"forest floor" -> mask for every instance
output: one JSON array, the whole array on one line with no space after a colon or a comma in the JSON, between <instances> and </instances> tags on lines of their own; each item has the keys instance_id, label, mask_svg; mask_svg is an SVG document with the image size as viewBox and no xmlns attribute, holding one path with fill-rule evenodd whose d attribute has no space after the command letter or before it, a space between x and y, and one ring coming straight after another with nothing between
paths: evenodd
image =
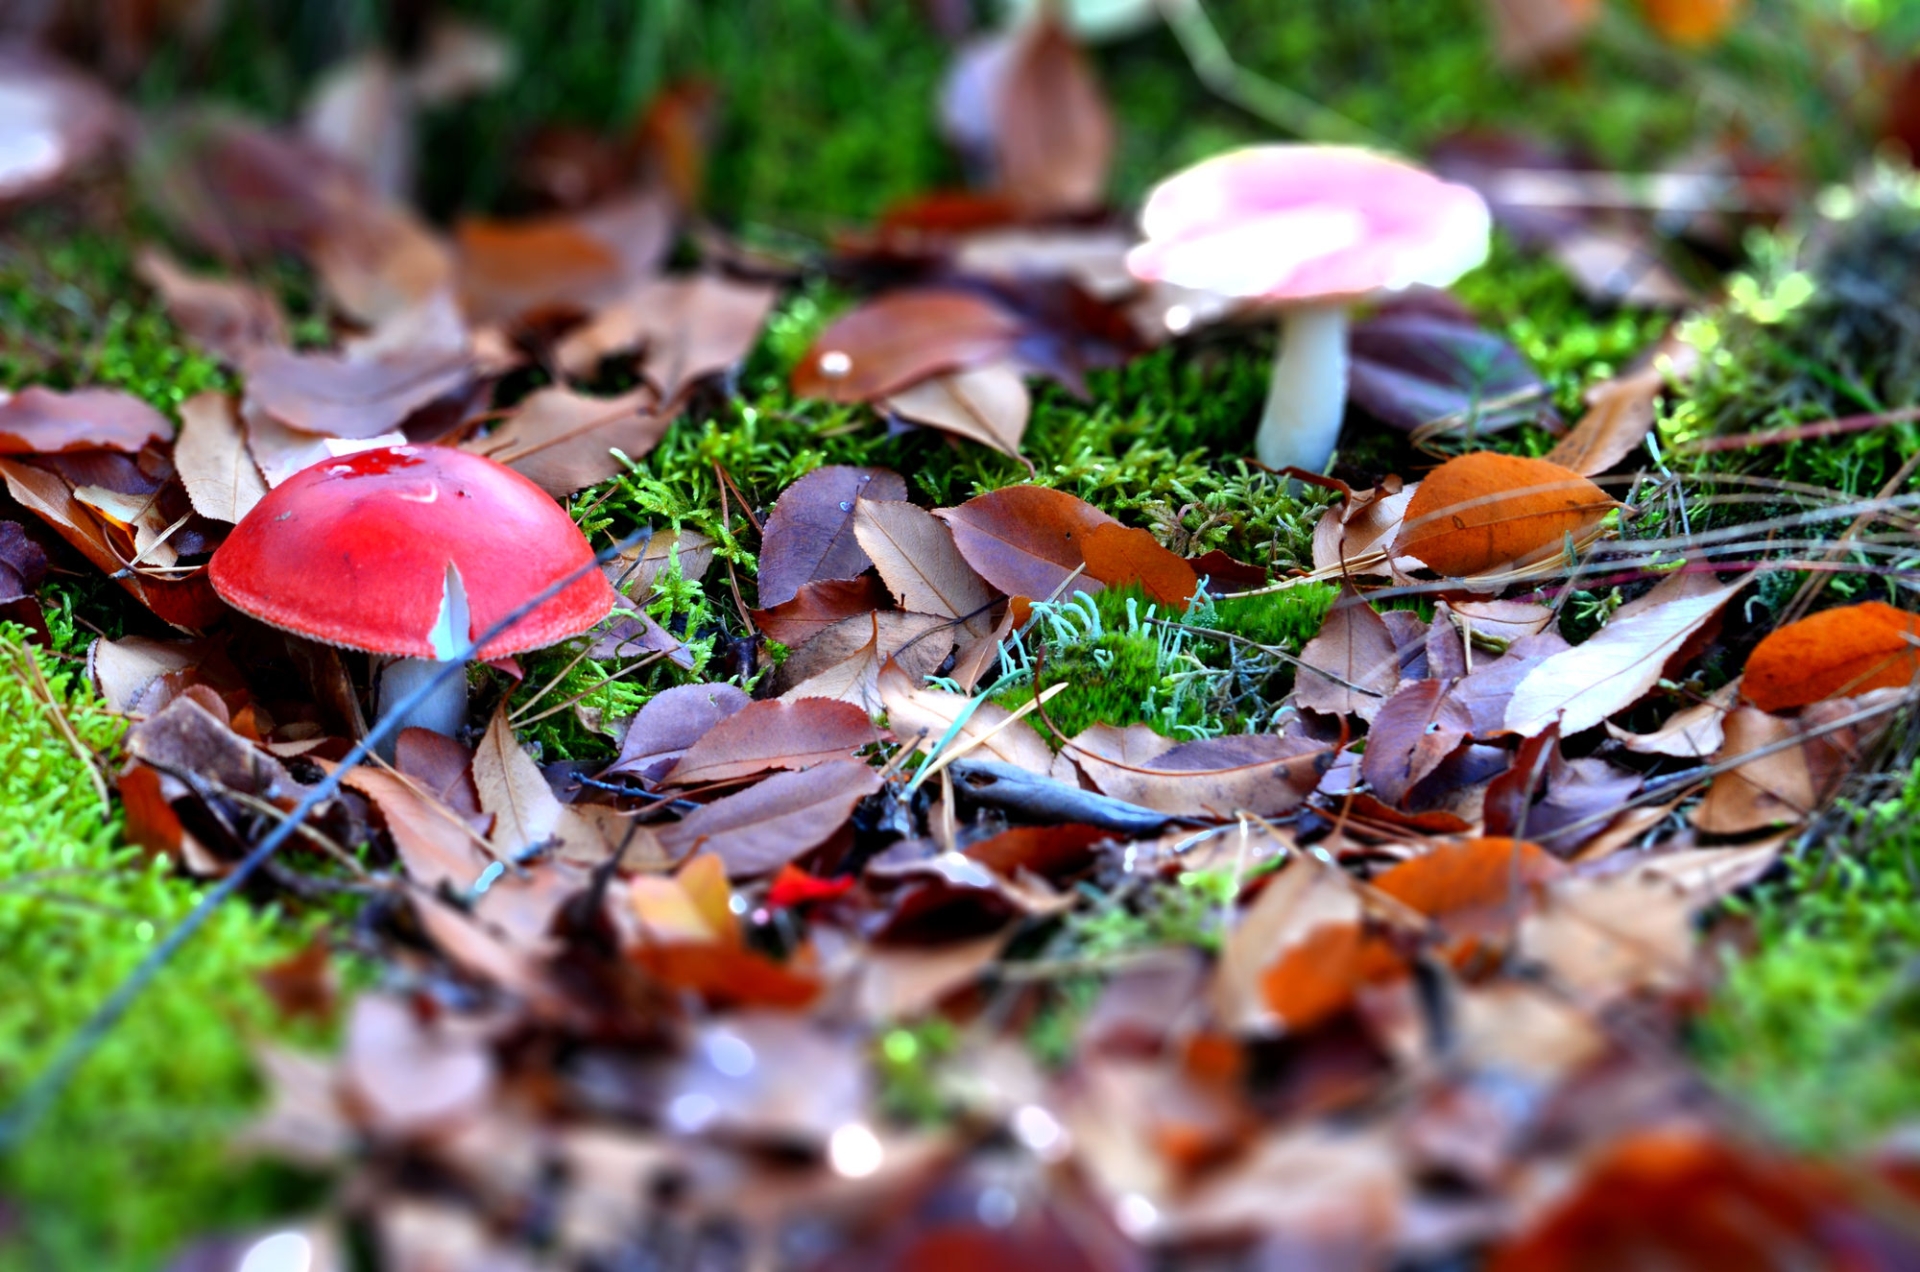
<instances>
[{"instance_id":1,"label":"forest floor","mask_svg":"<svg viewBox=\"0 0 1920 1272\"><path fill-rule=\"evenodd\" d=\"M1351 859L1346 814L1238 821L1241 859L1213 849L1136 872L1131 848L1028 845L988 904L875 864L897 841L977 850L1006 820L909 792L807 843L790 915L761 884L720 885L721 922L761 958L735 991L651 966L648 975L704 1006L675 1018L721 1075L619 1067L660 1042L657 1004L587 964L574 931L561 963L634 1016L585 1018L545 981L510 1022L498 960L530 959L459 943L397 899L414 863L372 792L314 821L347 850L280 866L220 906L0 1161L0 1267L162 1267L191 1242L215 1265L283 1222L340 1233L359 1257L409 1248L536 1249L552 1266L743 1266L756 1223L780 1228L780 1266L832 1261L822 1233L790 1219L815 1200L841 1222L847 1199L798 1180L821 1161L855 1179L831 1120L849 1106L915 1185L916 1215L949 1203L962 1157L981 1198L1011 1135L1050 1162L1030 1118L1056 1116L1090 1144L1071 1103L1008 1091L1077 1074L1079 1097L1178 1104L1172 1121L1140 1132L1186 1188L1235 1172L1271 1126L1327 1106L1356 1121L1406 1093L1382 1077L1418 1032L1407 1005L1346 988L1338 1010L1223 1059L1223 1022L1181 1036L1183 1087L1126 1087L1137 1075L1092 1042L1145 1033L1194 954L1231 965L1281 861L1297 880L1319 850L1377 883L1399 859L1396 834L1425 847L1411 804ZM1547 65L1494 72L1487 12L1470 0L1217 7L1223 45L1261 86L1236 103L1207 86L1180 41L1159 27L1090 49L1116 139L1101 206L1061 222L1123 226L1159 178L1230 147L1280 139L1291 125L1424 158L1458 180L1500 167L1728 173L1749 201L1705 217L1670 207L1573 219L1632 248L1625 271L1586 268L1561 225L1499 218L1489 261L1453 286L1450 339L1484 339L1522 359L1528 408L1496 426L1474 385L1467 421L1413 445L1408 425L1351 410L1334 472L1354 493L1484 450L1536 459L1666 338L1698 366L1647 393L1651 430L1612 470L1609 494L1648 493L1623 541L1761 525L1750 581L1690 655L1615 717L1626 733L1716 697L1777 627L1822 609L1880 601L1913 610L1915 554L1901 499L1920 492L1920 187L1906 171L1872 166L1897 67L1901 17L1854 5L1844 28L1816 6L1757 3L1707 48L1664 41L1631 5ZM747 0L724 6L496 1L452 6L501 38L515 68L489 90L417 118L415 188L424 223L482 214L509 222L555 205L553 172L588 181L627 162L648 111L688 80L713 91L680 125L703 170L697 209L668 260L726 269L769 294L744 358L674 403L651 449L562 499L596 549L652 527L652 591L629 598L668 646L649 661L565 647L524 656L521 681L479 668L468 740L543 765L556 790L634 753L627 722L668 688L731 682L765 701L798 648L758 616L780 498L835 466L900 475L893 501L957 513L996 492L1034 484L1149 532L1181 559L1221 552L1278 580L1317 565L1315 534L1337 493L1290 483L1246 462L1276 338L1268 326L1227 324L1110 360L1089 359L1083 386L1037 382L1011 448L957 441L931 429L892 429L875 404L826 401L795 390L824 333L911 273L859 236L912 199L979 176L941 138L942 79L955 52L920 5ZM1870 1160L1920 1116L1920 735L1904 705L1811 803L1717 837L1696 819L1700 788L1621 839L1635 851L1765 849L1765 865L1686 912L1685 976L1649 977L1606 1014L1608 1064L1645 1043L1691 1110L1802 1169ZM129 734L159 712L127 708L101 650L161 650L182 636L83 555L38 532L52 550L36 626L0 627L0 1096L10 1107L232 861L274 824L250 813L226 843L203 820L240 808L202 790L171 789L173 853L156 852L151 807L129 812ZM0 213L0 388L123 391L179 424L183 405L246 392L249 379L156 288L142 249L158 244L199 274L242 277L136 164L101 161L53 191ZM1146 589L1041 604L984 709L1029 715L1056 752L1089 730L1143 728L1183 743L1283 731L1303 656L1341 595L1335 583L1174 608ZM293 120L321 72L391 32L370 6L241 6L213 33L161 32L131 60L96 38L71 49L151 117L191 102ZM491 1084L454 1131L362 1108L295 1110L327 1127L290 1155L285 1116L261 1135L262 1110L343 1079L324 1069L395 1003L464 1021ZM1503 1197L1534 1133L1598 1143L1592 1128L1441 1117L1437 1098L1398 1123L1417 1166L1305 1158L1330 1171L1354 1170L1341 1220L1296 1216L1326 1246L1345 1243L1383 1175ZM765 1023L781 976L831 982L862 942L898 950L995 935L946 997L906 986L911 1013L853 1011L843 998L830 1042ZM1035 1266L1085 1195L1127 1239L1169 1216L1217 1237L1198 1202L1189 1212L1136 1187L1134 1153L1081 1163L1020 1228ZM286 346L306 355L335 345L344 308L324 265L299 250L246 254L244 276L284 314ZM1506 599L1551 606L1552 630L1578 648L1647 595L1670 562L1589 583L1578 569ZM866 1084L847 1097L733 1087L712 1038L754 1040ZM247 680L255 637L224 620L211 628L234 677L199 646L166 693L196 683L242 737L242 710L286 695ZM1483 1005L1514 987L1453 945L1409 955L1395 986ZM1555 766L1608 762L1640 797L1692 762L1629 756L1613 724L1552 751ZM465 404L469 434L563 384L552 361L529 358ZM717 1164L722 1148L689 1150L668 1185L661 1144L701 1141L667 1094L739 1102L737 1121L706 1137L753 1165ZM459 1084L452 1045L388 1021L378 1060ZM701 884L654 862L620 885L681 889L632 903L643 927L699 911ZM587 1179L652 1180L643 1236L580 1200ZM1500 1248L1512 1216L1429 1231L1404 1257ZM1883 503L1867 548L1835 556L1845 520L1775 528L1807 510ZM573 389L608 400L645 384L638 361L576 377ZM1786 443L1717 448L1712 439L1858 420L1870 423ZM1444 627L1432 589L1376 599L1380 613ZM1499 1124L1512 1160L1489 1164L1449 1137ZM1528 1091L1545 1107L1606 1066L1585 1060ZM1745 1202L1786 1179L1713 1160ZM837 1228L899 1253L904 1236L867 1215ZM894 784L926 763L877 743ZM701 1207L737 1183L753 1214ZM675 1130L621 1141L606 1125Z\"/></svg>"}]
</instances>

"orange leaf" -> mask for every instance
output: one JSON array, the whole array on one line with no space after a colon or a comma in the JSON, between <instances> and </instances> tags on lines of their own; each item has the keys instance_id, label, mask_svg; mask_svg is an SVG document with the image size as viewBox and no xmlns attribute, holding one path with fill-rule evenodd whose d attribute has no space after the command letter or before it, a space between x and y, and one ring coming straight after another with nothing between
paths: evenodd
<instances>
[{"instance_id":1,"label":"orange leaf","mask_svg":"<svg viewBox=\"0 0 1920 1272\"><path fill-rule=\"evenodd\" d=\"M1478 451L1447 461L1422 481L1406 510L1405 519L1393 546L1395 555L1412 555L1442 575L1460 578L1528 560L1557 549L1567 536L1581 534L1617 504L1590 480L1549 461Z\"/></svg>"},{"instance_id":2,"label":"orange leaf","mask_svg":"<svg viewBox=\"0 0 1920 1272\"><path fill-rule=\"evenodd\" d=\"M1725 34L1739 14L1744 0L1640 0L1643 13L1649 25L1670 43L1690 47L1701 47L1715 42Z\"/></svg>"},{"instance_id":3,"label":"orange leaf","mask_svg":"<svg viewBox=\"0 0 1920 1272\"><path fill-rule=\"evenodd\" d=\"M1533 843L1501 837L1485 837L1441 846L1395 866L1372 881L1375 888L1432 919L1449 939L1447 952L1457 963L1468 959L1478 947L1478 937L1498 934L1511 926L1528 889L1557 876L1566 868Z\"/></svg>"},{"instance_id":4,"label":"orange leaf","mask_svg":"<svg viewBox=\"0 0 1920 1272\"><path fill-rule=\"evenodd\" d=\"M980 495L957 507L937 509L934 514L947 522L961 556L991 585L1010 596L1047 600L1078 571L1072 590L1097 591L1097 587L1080 585L1087 578L1085 548L1093 532L1114 519L1069 493L1036 485L1015 485Z\"/></svg>"},{"instance_id":5,"label":"orange leaf","mask_svg":"<svg viewBox=\"0 0 1920 1272\"><path fill-rule=\"evenodd\" d=\"M1751 653L1743 679L1742 694L1759 709L1772 712L1796 708L1836 695L1855 695L1875 689L1905 687L1920 674L1920 615L1903 612L1881 602L1868 602L1821 612L1771 632Z\"/></svg>"},{"instance_id":6,"label":"orange leaf","mask_svg":"<svg viewBox=\"0 0 1920 1272\"><path fill-rule=\"evenodd\" d=\"M1198 577L1191 565L1161 545L1149 531L1112 522L1098 525L1085 536L1082 546L1089 575L1115 588L1138 582L1150 600L1183 612L1198 586Z\"/></svg>"}]
</instances>

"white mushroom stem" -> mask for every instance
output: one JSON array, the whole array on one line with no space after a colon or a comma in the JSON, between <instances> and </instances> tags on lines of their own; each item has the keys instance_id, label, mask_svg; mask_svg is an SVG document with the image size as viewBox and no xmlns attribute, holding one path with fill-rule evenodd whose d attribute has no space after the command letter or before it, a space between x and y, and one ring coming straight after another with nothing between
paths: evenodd
<instances>
[{"instance_id":1,"label":"white mushroom stem","mask_svg":"<svg viewBox=\"0 0 1920 1272\"><path fill-rule=\"evenodd\" d=\"M399 732L408 727L424 728L449 736L456 736L467 719L468 687L466 670L462 667L449 675L403 717L377 750L391 763ZM378 716L383 719L396 704L449 666L448 662L423 658L401 658L388 663L380 673L376 700Z\"/></svg>"},{"instance_id":2,"label":"white mushroom stem","mask_svg":"<svg viewBox=\"0 0 1920 1272\"><path fill-rule=\"evenodd\" d=\"M1294 467L1323 473L1335 449L1344 414L1348 383L1348 307L1340 303L1293 305L1282 313L1281 344L1255 446L1257 459L1272 468Z\"/></svg>"}]
</instances>

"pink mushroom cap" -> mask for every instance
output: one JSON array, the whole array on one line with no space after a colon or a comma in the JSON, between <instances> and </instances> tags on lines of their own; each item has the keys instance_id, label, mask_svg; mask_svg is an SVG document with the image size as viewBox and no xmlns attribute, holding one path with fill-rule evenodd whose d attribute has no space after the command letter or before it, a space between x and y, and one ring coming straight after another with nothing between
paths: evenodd
<instances>
[{"instance_id":1,"label":"pink mushroom cap","mask_svg":"<svg viewBox=\"0 0 1920 1272\"><path fill-rule=\"evenodd\" d=\"M589 544L563 508L526 477L492 460L448 447L407 445L358 452L311 465L269 492L235 528L210 561L209 581L225 602L272 626L327 643L390 656L439 657L432 634L441 616L449 566L457 570L466 596L472 635L482 633L546 589L577 573L572 583L476 651L482 660L547 646L587 630L607 615L615 599Z\"/></svg>"},{"instance_id":2,"label":"pink mushroom cap","mask_svg":"<svg viewBox=\"0 0 1920 1272\"><path fill-rule=\"evenodd\" d=\"M1400 160L1361 148L1305 145L1272 145L1241 149L1210 158L1165 180L1151 192L1140 219L1147 240L1128 253L1128 268L1137 278L1238 297L1300 302L1354 298L1379 290L1397 290L1416 285L1446 286L1487 257L1491 220L1486 202L1472 188L1447 182Z\"/></svg>"}]
</instances>

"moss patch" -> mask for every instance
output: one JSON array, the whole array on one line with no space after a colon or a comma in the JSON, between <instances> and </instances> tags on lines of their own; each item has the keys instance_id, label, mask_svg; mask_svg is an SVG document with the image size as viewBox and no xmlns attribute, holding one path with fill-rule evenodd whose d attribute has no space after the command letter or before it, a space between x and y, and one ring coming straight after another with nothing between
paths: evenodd
<instances>
[{"instance_id":1,"label":"moss patch","mask_svg":"<svg viewBox=\"0 0 1920 1272\"><path fill-rule=\"evenodd\" d=\"M1729 961L1725 984L1699 1027L1699 1052L1717 1082L1759 1111L1775 1131L1810 1148L1842 1148L1920 1116L1920 878L1920 768L1916 766L1899 796L1854 810L1838 844L1817 846L1789 863L1786 877L1729 906L1753 925L1754 951Z\"/></svg>"},{"instance_id":2,"label":"moss patch","mask_svg":"<svg viewBox=\"0 0 1920 1272\"><path fill-rule=\"evenodd\" d=\"M94 1054L60 1104L20 1150L0 1159L0 1189L21 1225L0 1242L0 1265L22 1269L150 1267L169 1246L214 1224L259 1219L286 1202L284 1174L237 1170L222 1146L256 1098L245 1039L276 1027L251 973L292 951L298 932L271 913L232 903L219 911ZM102 808L83 759L60 722L89 750L109 756L116 750L125 722L105 711L81 682L78 666L27 646L18 628L0 629L0 863L0 1049L0 1101L11 1101L89 1014L196 902L203 889L124 844L119 813ZM43 696L21 660L33 659L50 692Z\"/></svg>"}]
</instances>

